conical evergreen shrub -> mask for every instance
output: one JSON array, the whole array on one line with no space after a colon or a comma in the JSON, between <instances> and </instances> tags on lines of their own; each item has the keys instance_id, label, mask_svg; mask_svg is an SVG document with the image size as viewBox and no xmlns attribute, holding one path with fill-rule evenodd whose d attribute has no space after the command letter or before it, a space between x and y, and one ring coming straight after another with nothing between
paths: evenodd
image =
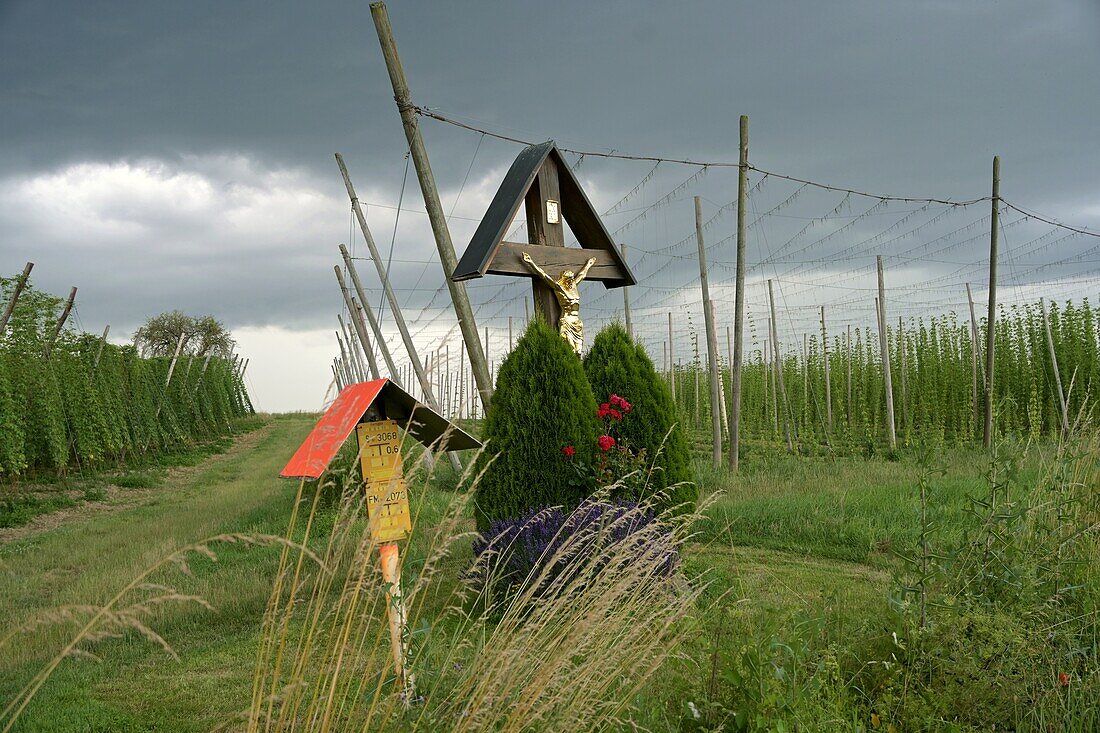
<instances>
[{"instance_id":1,"label":"conical evergreen shrub","mask_svg":"<svg viewBox=\"0 0 1100 733\"><path fill-rule=\"evenodd\" d=\"M534 508L556 505L575 507L583 500L584 491L575 480L576 475L566 461L591 461L600 427L596 414L597 405L580 360L555 330L540 318L535 317L499 369L496 386L484 433L486 448L479 461L478 472L488 463L488 468L478 484L475 497L475 511L479 531L486 531L494 520L517 517ZM561 453L565 446L574 446L576 453L571 460Z\"/></svg>"},{"instance_id":2,"label":"conical evergreen shrub","mask_svg":"<svg viewBox=\"0 0 1100 733\"><path fill-rule=\"evenodd\" d=\"M616 426L619 434L634 450L644 449L654 468L648 488L651 492L667 492L669 507L684 504L693 506L697 496L688 444L676 417L676 408L668 387L658 375L643 347L633 341L621 325L613 323L598 334L584 360L584 367L593 392L598 401L605 401L614 393L631 402L632 413Z\"/></svg>"}]
</instances>

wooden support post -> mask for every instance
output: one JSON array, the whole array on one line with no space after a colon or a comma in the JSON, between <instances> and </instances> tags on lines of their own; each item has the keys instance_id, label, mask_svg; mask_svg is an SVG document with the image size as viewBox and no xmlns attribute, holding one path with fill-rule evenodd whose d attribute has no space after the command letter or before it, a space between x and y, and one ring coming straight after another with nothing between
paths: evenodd
<instances>
[{"instance_id":1,"label":"wooden support post","mask_svg":"<svg viewBox=\"0 0 1100 733\"><path fill-rule=\"evenodd\" d=\"M360 381L367 381L366 371L362 358L358 352L357 345L345 323L341 315L337 314L339 324L345 341L347 345L358 377Z\"/></svg>"},{"instance_id":2,"label":"wooden support post","mask_svg":"<svg viewBox=\"0 0 1100 733\"><path fill-rule=\"evenodd\" d=\"M734 347L731 362L731 401L729 463L730 471L737 472L739 464L743 354L744 331L743 329L745 300L744 296L746 265L746 235L745 216L747 201L748 147L749 119L747 115L741 115L739 121L739 146L738 201L736 227L735 300L734 309Z\"/></svg>"},{"instance_id":3,"label":"wooden support post","mask_svg":"<svg viewBox=\"0 0 1100 733\"><path fill-rule=\"evenodd\" d=\"M344 387L343 381L341 377L337 368L336 360L334 359L333 363L330 366L334 377L334 381L336 385L338 391L342 391Z\"/></svg>"},{"instance_id":4,"label":"wooden support post","mask_svg":"<svg viewBox=\"0 0 1100 733\"><path fill-rule=\"evenodd\" d=\"M350 367L351 375L356 382L362 381L354 368L353 363L349 358L344 342L339 331L335 331L336 336L338 343L342 361Z\"/></svg>"},{"instance_id":5,"label":"wooden support post","mask_svg":"<svg viewBox=\"0 0 1100 733\"><path fill-rule=\"evenodd\" d=\"M5 333L7 325L22 291L24 289L34 265L34 262L27 262L23 271L14 286L12 294L6 306L3 314L0 318L0 337Z\"/></svg>"},{"instance_id":6,"label":"wooden support post","mask_svg":"<svg viewBox=\"0 0 1100 733\"><path fill-rule=\"evenodd\" d=\"M93 371L97 369L106 344L108 335L110 330L110 326L109 324L105 326L93 363Z\"/></svg>"},{"instance_id":7,"label":"wooden support post","mask_svg":"<svg viewBox=\"0 0 1100 733\"><path fill-rule=\"evenodd\" d=\"M966 288L969 307L971 334L971 370L973 417L975 434L982 421L982 409L978 389L978 363L980 358L979 349L979 334L973 298L970 283L966 283ZM982 377L984 384L984 371Z\"/></svg>"},{"instance_id":8,"label":"wooden support post","mask_svg":"<svg viewBox=\"0 0 1100 733\"><path fill-rule=\"evenodd\" d=\"M803 373L804 379L803 402L803 426L810 424L811 407L810 402L809 377L809 363L808 340L808 334L804 332L803 347Z\"/></svg>"},{"instance_id":9,"label":"wooden support post","mask_svg":"<svg viewBox=\"0 0 1100 733\"><path fill-rule=\"evenodd\" d=\"M732 337L731 330L729 326L726 327L727 355L727 362L730 366L731 386L730 392L732 399L733 360ZM727 417L728 420L727 427L732 437L733 424L732 419L733 408L731 404L727 409L728 412ZM727 460L731 471L735 471L737 467L737 461L733 460ZM730 450L736 450L736 446L731 441ZM724 398L722 403L726 404L726 399Z\"/></svg>"},{"instance_id":10,"label":"wooden support post","mask_svg":"<svg viewBox=\"0 0 1100 733\"><path fill-rule=\"evenodd\" d=\"M509 315L508 320L508 329L509 349L509 353L514 349L513 332L513 317Z\"/></svg>"},{"instance_id":11,"label":"wooden support post","mask_svg":"<svg viewBox=\"0 0 1100 733\"><path fill-rule=\"evenodd\" d=\"M888 338L887 319L885 299L884 272L883 258L880 254L876 259L878 283L878 316L880 351L883 373L886 410L887 435L889 444L891 449L896 449L896 434L894 414L894 407Z\"/></svg>"},{"instance_id":12,"label":"wooden support post","mask_svg":"<svg viewBox=\"0 0 1100 733\"><path fill-rule=\"evenodd\" d=\"M699 196L694 197L696 235L706 336L710 390L710 410L712 437L712 459L716 467L722 464L721 400L719 385L719 364L717 336L712 303L710 299L707 266L702 224L701 200Z\"/></svg>"},{"instance_id":13,"label":"wooden support post","mask_svg":"<svg viewBox=\"0 0 1100 733\"><path fill-rule=\"evenodd\" d=\"M846 355L846 369L847 373L846 396L846 420L849 428L851 427L852 413L852 330L850 322L847 326Z\"/></svg>"},{"instance_id":14,"label":"wooden support post","mask_svg":"<svg viewBox=\"0 0 1100 733\"><path fill-rule=\"evenodd\" d=\"M48 341L45 348L45 357L48 358L55 342L61 332L74 304L77 291L77 287L72 287L68 298L60 316Z\"/></svg>"},{"instance_id":15,"label":"wooden support post","mask_svg":"<svg viewBox=\"0 0 1100 733\"><path fill-rule=\"evenodd\" d=\"M783 424L788 450L793 452L794 448L792 439L790 407L784 383L783 370L778 332L778 327L774 297L773 281L768 279L768 290L771 318L771 330L773 361L777 383L777 412L778 410L778 403L781 397L783 404Z\"/></svg>"},{"instance_id":16,"label":"wooden support post","mask_svg":"<svg viewBox=\"0 0 1100 733\"><path fill-rule=\"evenodd\" d=\"M906 340L902 317L899 315L897 336L900 366L900 392L902 421L907 431L911 428L911 424L908 411L907 368L907 359Z\"/></svg>"},{"instance_id":17,"label":"wooden support post","mask_svg":"<svg viewBox=\"0 0 1100 733\"><path fill-rule=\"evenodd\" d=\"M401 306L389 282L389 278L370 231L341 156L337 152L336 159L362 233L377 271L386 299L390 306L392 314L410 360L410 364L420 386L424 402L438 412L439 407L402 313ZM364 306L368 305L363 298ZM341 252L346 252L346 246Z\"/></svg>"},{"instance_id":18,"label":"wooden support post","mask_svg":"<svg viewBox=\"0 0 1100 733\"><path fill-rule=\"evenodd\" d=\"M633 332L629 298L629 287L624 286L622 289L623 293L624 307L624 313L625 327L629 337L633 340ZM620 248L622 256L623 262L627 263L627 248L626 244L620 244Z\"/></svg>"},{"instance_id":19,"label":"wooden support post","mask_svg":"<svg viewBox=\"0 0 1100 733\"><path fill-rule=\"evenodd\" d=\"M367 337L366 326L362 323L365 316L375 336L375 340L386 364L390 376L399 386L403 386L379 323L369 302L357 271L345 245L341 242L339 249L359 300L350 295L339 266L333 266L342 293L350 313L355 313L361 338ZM378 366L372 352L369 357L373 363L373 368L376 373ZM365 339L364 344L369 343Z\"/></svg>"},{"instance_id":20,"label":"wooden support post","mask_svg":"<svg viewBox=\"0 0 1100 733\"><path fill-rule=\"evenodd\" d=\"M1045 300L1041 299L1040 304L1044 329L1054 377L1061 417L1062 434L1063 438L1068 437L1070 429L1067 404L1061 380L1054 343L1045 305Z\"/></svg>"},{"instance_id":21,"label":"wooden support post","mask_svg":"<svg viewBox=\"0 0 1100 733\"><path fill-rule=\"evenodd\" d=\"M999 156L994 156L993 163L989 271L989 287L986 344L985 393L985 422L983 436L983 446L987 449L991 448L993 433L994 369L996 322L996 301L999 213L1000 195L999 197L1000 167Z\"/></svg>"},{"instance_id":22,"label":"wooden support post","mask_svg":"<svg viewBox=\"0 0 1100 733\"><path fill-rule=\"evenodd\" d=\"M442 267L463 338L468 350L472 371L485 410L489 409L493 389L484 352L479 339L473 310L463 283L452 281L451 276L458 264L443 208L440 201L434 176L419 128L416 114L396 45L385 4L375 1L370 8L394 93L394 97L401 119L433 232Z\"/></svg>"},{"instance_id":23,"label":"wooden support post","mask_svg":"<svg viewBox=\"0 0 1100 733\"><path fill-rule=\"evenodd\" d=\"M669 349L669 371L670 377L669 381L673 402L676 403L677 398L676 375L675 371L674 352L673 346L674 342L673 335L673 324L672 313L668 312L668 319Z\"/></svg>"},{"instance_id":24,"label":"wooden support post","mask_svg":"<svg viewBox=\"0 0 1100 733\"><path fill-rule=\"evenodd\" d=\"M719 352L717 359L718 365L717 370L718 398L718 409L720 416L722 435L728 434L729 425L726 404L726 394L722 372L721 357ZM710 302L711 317L717 328L716 310L714 301ZM719 350L716 342L716 354Z\"/></svg>"},{"instance_id":25,"label":"wooden support post","mask_svg":"<svg viewBox=\"0 0 1100 733\"><path fill-rule=\"evenodd\" d=\"M832 432L833 426L833 416L831 390L830 366L824 306L820 306L821 323L822 345L822 353L824 368L824 373L826 412L827 429Z\"/></svg>"}]
</instances>

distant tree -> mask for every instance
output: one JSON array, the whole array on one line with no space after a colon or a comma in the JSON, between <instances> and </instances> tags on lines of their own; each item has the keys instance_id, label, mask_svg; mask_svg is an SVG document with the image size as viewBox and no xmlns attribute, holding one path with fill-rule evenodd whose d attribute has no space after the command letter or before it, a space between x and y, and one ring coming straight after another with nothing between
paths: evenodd
<instances>
[{"instance_id":1,"label":"distant tree","mask_svg":"<svg viewBox=\"0 0 1100 733\"><path fill-rule=\"evenodd\" d=\"M169 356L174 353L181 334L185 336L182 353L197 356L215 355L228 356L231 352L235 343L230 333L223 324L211 316L191 317L177 310L151 317L134 333L133 342L143 356Z\"/></svg>"}]
</instances>

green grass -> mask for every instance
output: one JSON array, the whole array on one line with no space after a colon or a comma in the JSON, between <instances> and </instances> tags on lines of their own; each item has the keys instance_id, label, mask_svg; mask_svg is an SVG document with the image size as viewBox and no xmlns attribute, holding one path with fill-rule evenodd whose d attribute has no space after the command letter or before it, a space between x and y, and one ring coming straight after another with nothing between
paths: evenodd
<instances>
[{"instance_id":1,"label":"green grass","mask_svg":"<svg viewBox=\"0 0 1100 733\"><path fill-rule=\"evenodd\" d=\"M683 554L686 575L707 584L685 648L635 701L642 720L652 730L697 730L688 703L704 709L709 701L759 697L760 709L779 709L785 700L799 700L806 729L850 729L870 722L853 700L828 697L821 689L851 691L867 660L890 659L892 619L888 599L897 565L892 550L911 551L918 537L917 458L905 453L896 461L794 457L761 451L747 457L737 478L709 469L699 479L708 492L720 489L696 540ZM261 619L278 562L277 549L219 546L217 562L195 560L190 577L169 569L154 579L203 597L216 607L213 613L192 605L165 606L151 624L180 655L179 662L134 633L87 647L103 660L66 659L34 699L16 731L206 731L248 708ZM271 418L252 448L216 457L187 453L194 470L169 479L160 466L147 465L110 480L116 485L145 489L140 506L84 516L55 529L0 546L0 639L15 625L67 604L102 604L141 571L182 546L224 531L283 534L298 485L275 477L313 423L313 415ZM967 519L968 494L982 495L987 461L980 451L958 449L940 454L946 473L934 481L933 503L937 520L947 527L961 527ZM0 650L0 700L8 701L71 637L73 626L38 628ZM412 496L424 519L441 516L452 494L447 479ZM1038 462L1034 454L1023 461L1021 485L1033 485ZM415 540L407 553L409 574L415 573L419 548ZM457 555L447 562L448 572L456 577L466 561ZM841 680L832 687L818 689L821 679ZM806 667L819 670L807 679Z\"/></svg>"}]
</instances>

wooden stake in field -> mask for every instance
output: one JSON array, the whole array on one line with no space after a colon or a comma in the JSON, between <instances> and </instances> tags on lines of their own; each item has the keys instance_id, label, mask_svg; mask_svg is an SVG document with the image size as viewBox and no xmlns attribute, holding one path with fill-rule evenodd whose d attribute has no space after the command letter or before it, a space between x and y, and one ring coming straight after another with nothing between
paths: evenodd
<instances>
[{"instance_id":1,"label":"wooden stake in field","mask_svg":"<svg viewBox=\"0 0 1100 733\"><path fill-rule=\"evenodd\" d=\"M673 344L674 342L673 335L673 322L672 313L668 311L669 358L669 381L670 389L674 403L676 404L677 392Z\"/></svg>"},{"instance_id":2,"label":"wooden stake in field","mask_svg":"<svg viewBox=\"0 0 1100 733\"><path fill-rule=\"evenodd\" d=\"M378 322L368 301L357 272L345 245L341 243L339 248L359 299L354 298L349 292L340 267L334 265L334 271L349 313L354 315L352 320L359 333L364 345L369 344L366 326L363 321L365 315L375 336L375 342L381 352L391 378L399 379L395 365ZM372 374L378 374L378 366L372 351L368 346L368 358L372 365Z\"/></svg>"},{"instance_id":3,"label":"wooden stake in field","mask_svg":"<svg viewBox=\"0 0 1100 733\"><path fill-rule=\"evenodd\" d=\"M902 412L902 420L907 431L910 429L911 425L908 410L907 370L906 355L906 342L902 316L898 317L898 330L897 335L900 367L900 393Z\"/></svg>"},{"instance_id":4,"label":"wooden stake in field","mask_svg":"<svg viewBox=\"0 0 1100 733\"><path fill-rule=\"evenodd\" d=\"M748 133L749 117L741 114L739 122L739 148L738 199L736 233L736 253L734 323L734 348L731 360L731 400L729 462L730 471L737 472L739 464L743 352L744 334L743 330L745 299L744 294L746 263L746 238L745 215L747 196L748 154Z\"/></svg>"},{"instance_id":5,"label":"wooden stake in field","mask_svg":"<svg viewBox=\"0 0 1100 733\"><path fill-rule=\"evenodd\" d=\"M772 280L768 280L768 289L771 317L771 329L773 360L777 382L777 411L780 395L783 403L783 423L787 446L789 451L793 452L794 448L792 439L791 412L788 398L784 383L783 370L778 333L778 328Z\"/></svg>"},{"instance_id":6,"label":"wooden stake in field","mask_svg":"<svg viewBox=\"0 0 1100 733\"><path fill-rule=\"evenodd\" d=\"M101 337L99 346L96 353L93 363L93 371L98 368L99 363L106 344L108 335L110 330L110 326L108 323L105 328ZM2 329L0 329L0 333L2 333Z\"/></svg>"},{"instance_id":7,"label":"wooden stake in field","mask_svg":"<svg viewBox=\"0 0 1100 733\"><path fill-rule=\"evenodd\" d=\"M470 363L484 409L489 410L493 388L484 351L480 342L473 310L463 283L454 281L451 277L457 266L458 262L430 163L418 125L415 106L412 101L385 4L376 1L370 7L381 49L385 60L396 102L423 197L443 270L462 336L469 353Z\"/></svg>"},{"instance_id":8,"label":"wooden stake in field","mask_svg":"<svg viewBox=\"0 0 1100 733\"><path fill-rule=\"evenodd\" d=\"M74 304L77 291L77 287L72 287L68 298L60 316L48 341L45 348L45 357L48 358L55 342L61 332Z\"/></svg>"},{"instance_id":9,"label":"wooden stake in field","mask_svg":"<svg viewBox=\"0 0 1100 733\"><path fill-rule=\"evenodd\" d=\"M846 396L846 419L848 427L851 428L852 412L852 330L850 322L847 326L846 356L847 360L846 369L847 373Z\"/></svg>"},{"instance_id":10,"label":"wooden stake in field","mask_svg":"<svg viewBox=\"0 0 1100 733\"><path fill-rule=\"evenodd\" d=\"M16 304L29 278L30 273L34 266L34 262L27 262L22 273L16 282L13 289L12 295L6 306L3 314L0 318L0 337L6 331L6 327L13 312Z\"/></svg>"},{"instance_id":11,"label":"wooden stake in field","mask_svg":"<svg viewBox=\"0 0 1100 733\"><path fill-rule=\"evenodd\" d=\"M896 449L896 433L894 415L894 407L887 327L887 320L885 300L884 271L883 258L880 254L876 259L878 280L878 315L880 350L884 380L884 389L886 404L886 417L888 441L891 449Z\"/></svg>"},{"instance_id":12,"label":"wooden stake in field","mask_svg":"<svg viewBox=\"0 0 1100 733\"><path fill-rule=\"evenodd\" d=\"M827 427L830 432L833 428L833 419L831 387L829 355L825 316L825 309L822 305L820 308L820 316L822 339L822 353L824 368L824 373L826 412Z\"/></svg>"},{"instance_id":13,"label":"wooden stake in field","mask_svg":"<svg viewBox=\"0 0 1100 733\"><path fill-rule=\"evenodd\" d=\"M991 448L993 431L994 357L995 356L997 260L999 216L999 202L1000 165L999 156L993 158L993 179L992 184L988 303L986 347L985 390L985 420L983 436L983 446L987 449Z\"/></svg>"},{"instance_id":14,"label":"wooden stake in field","mask_svg":"<svg viewBox=\"0 0 1100 733\"><path fill-rule=\"evenodd\" d=\"M715 466L721 465L722 459L721 401L719 383L719 364L717 336L712 303L710 299L705 249L702 224L701 200L699 196L694 197L696 235L700 273L700 278L706 335L708 360L711 428L712 432L712 459Z\"/></svg>"},{"instance_id":15,"label":"wooden stake in field","mask_svg":"<svg viewBox=\"0 0 1100 733\"><path fill-rule=\"evenodd\" d=\"M979 334L973 298L970 283L966 283L966 288L969 306L971 343L972 399L975 432L982 421L981 416L981 404L979 400L978 386ZM982 375L984 385L984 371Z\"/></svg>"},{"instance_id":16,"label":"wooden stake in field","mask_svg":"<svg viewBox=\"0 0 1100 733\"><path fill-rule=\"evenodd\" d=\"M1052 367L1060 410L1063 437L1068 437L1070 428L1066 398L1063 390L1055 348L1044 299L1040 299L1040 305L1045 335Z\"/></svg>"},{"instance_id":17,"label":"wooden stake in field","mask_svg":"<svg viewBox=\"0 0 1100 733\"><path fill-rule=\"evenodd\" d=\"M622 288L623 292L624 306L624 317L626 330L631 339L633 339L633 333L629 297L629 286ZM627 261L627 248L626 244L620 244L620 248L623 261Z\"/></svg>"}]
</instances>

